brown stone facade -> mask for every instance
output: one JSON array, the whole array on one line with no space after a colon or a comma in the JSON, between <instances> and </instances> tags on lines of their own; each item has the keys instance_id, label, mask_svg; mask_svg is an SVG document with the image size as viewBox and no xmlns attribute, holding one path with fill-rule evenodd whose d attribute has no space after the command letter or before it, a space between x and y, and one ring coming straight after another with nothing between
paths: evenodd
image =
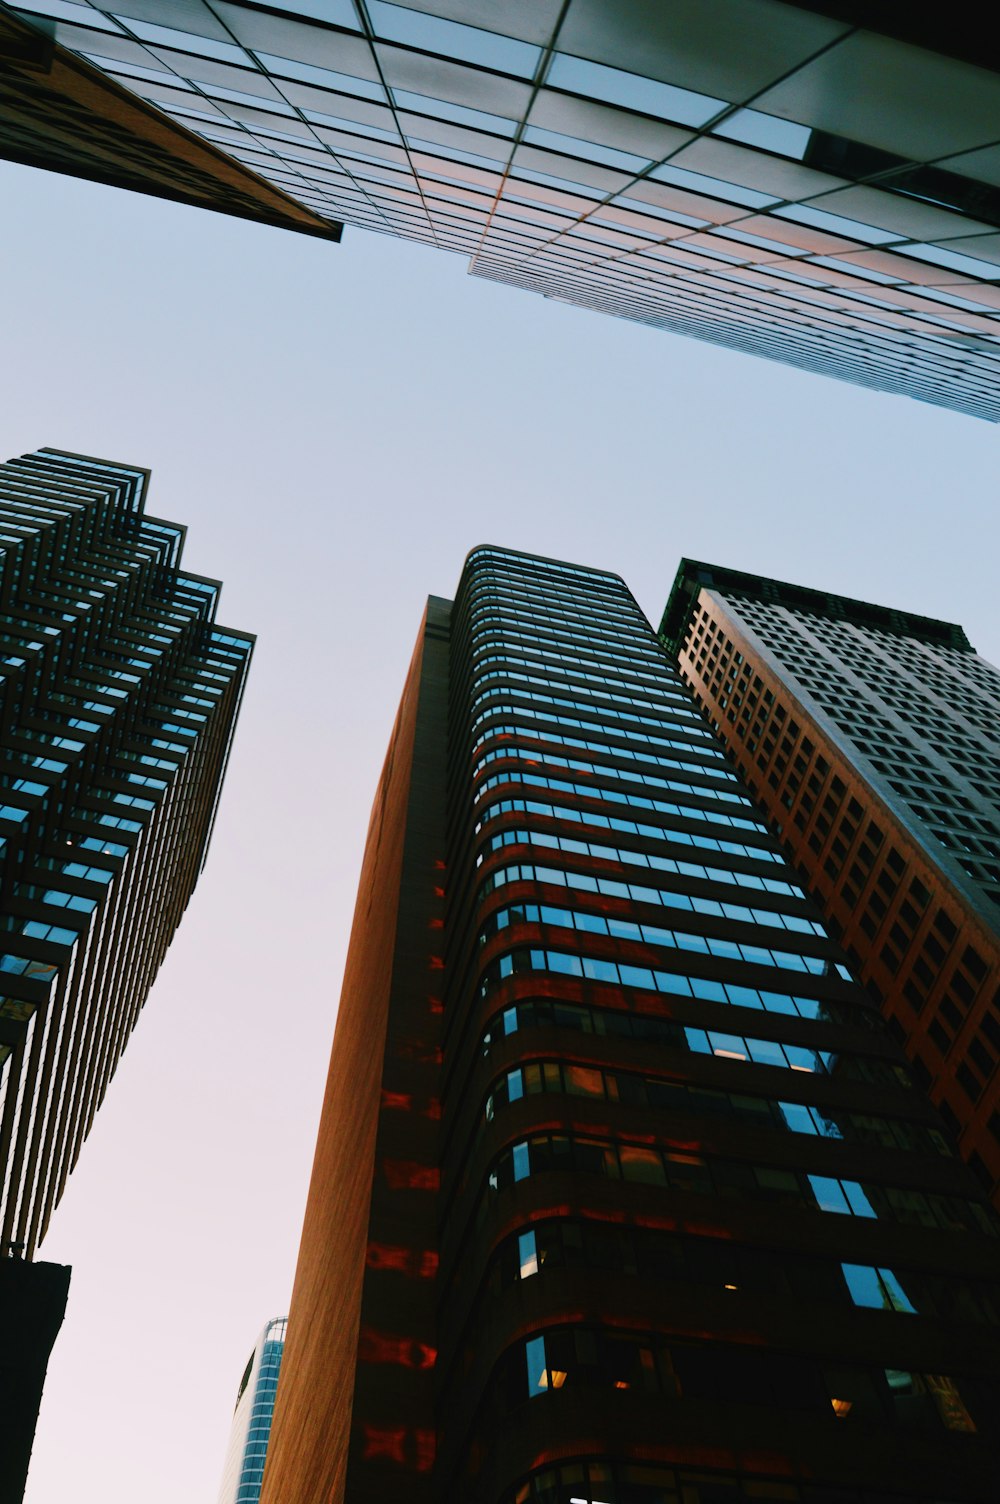
<instances>
[{"instance_id":1,"label":"brown stone facade","mask_svg":"<svg viewBox=\"0 0 1000 1504\"><path fill-rule=\"evenodd\" d=\"M757 644L735 619L717 591L701 589L677 654L682 673L723 740L834 932L846 948L860 980L879 1005L960 1146L961 1153L1000 1204L1000 948L997 938L909 831L884 797L865 779L818 717L764 660Z\"/></svg>"},{"instance_id":2,"label":"brown stone facade","mask_svg":"<svg viewBox=\"0 0 1000 1504\"><path fill-rule=\"evenodd\" d=\"M262 1492L262 1504L375 1504L405 1489L408 1500L425 1500L435 1451L430 1382L436 1358L435 1317L439 1114L441 929L444 861L433 833L442 829L444 724L447 678L447 614L432 600L418 639L373 808L349 949L290 1311L288 1335Z\"/></svg>"}]
</instances>

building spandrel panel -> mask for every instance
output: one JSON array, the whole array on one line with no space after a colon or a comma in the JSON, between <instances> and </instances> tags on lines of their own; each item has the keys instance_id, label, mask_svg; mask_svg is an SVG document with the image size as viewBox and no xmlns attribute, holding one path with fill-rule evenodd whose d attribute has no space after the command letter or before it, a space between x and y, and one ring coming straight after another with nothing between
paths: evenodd
<instances>
[{"instance_id":1,"label":"building spandrel panel","mask_svg":"<svg viewBox=\"0 0 1000 1504\"><path fill-rule=\"evenodd\" d=\"M573 0L567 5L483 7L470 0L402 6L381 0L294 3L268 10L230 0L103 7L86 0L36 0L21 15L319 216L418 240L466 255L473 274L888 391L903 393L995 420L1000 414L1000 192L995 164L1000 75L967 56L949 56L949 40L880 35L809 7L781 3L614 4L612 0Z\"/></svg>"}]
</instances>

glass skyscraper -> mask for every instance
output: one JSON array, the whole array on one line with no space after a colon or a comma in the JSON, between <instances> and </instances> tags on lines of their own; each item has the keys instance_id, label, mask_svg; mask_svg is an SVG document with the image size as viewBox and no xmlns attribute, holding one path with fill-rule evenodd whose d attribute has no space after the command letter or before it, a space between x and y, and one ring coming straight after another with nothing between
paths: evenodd
<instances>
[{"instance_id":1,"label":"glass skyscraper","mask_svg":"<svg viewBox=\"0 0 1000 1504\"><path fill-rule=\"evenodd\" d=\"M483 546L469 555L454 602L430 598L373 809L308 1201L262 1504L454 1504L984 1504L995 1499L1000 1460L993 1420L1000 1391L997 1223L976 1178L954 1153L924 1092L768 829L767 820L621 579L608 573Z\"/></svg>"},{"instance_id":2,"label":"glass skyscraper","mask_svg":"<svg viewBox=\"0 0 1000 1504\"><path fill-rule=\"evenodd\" d=\"M220 583L181 570L184 528L146 513L147 470L43 449L0 467L0 868L4 893L0 926L0 1221L3 1251L30 1256L41 1241L204 864L252 649L252 638L215 622Z\"/></svg>"},{"instance_id":3,"label":"glass skyscraper","mask_svg":"<svg viewBox=\"0 0 1000 1504\"><path fill-rule=\"evenodd\" d=\"M278 1318L267 1322L259 1336L245 1370L238 1391L223 1476L217 1504L258 1504L270 1432L275 1396L284 1348L287 1318Z\"/></svg>"},{"instance_id":4,"label":"glass skyscraper","mask_svg":"<svg viewBox=\"0 0 1000 1504\"><path fill-rule=\"evenodd\" d=\"M681 565L660 630L688 681L854 963L973 1168L996 1199L1000 1189L1000 671L977 654L959 625L687 559Z\"/></svg>"},{"instance_id":5,"label":"glass skyscraper","mask_svg":"<svg viewBox=\"0 0 1000 1504\"><path fill-rule=\"evenodd\" d=\"M777 0L547 0L486 6L474 0L282 0L267 6L241 0L32 0L17 13L206 144L322 220L373 229L462 254L474 274L601 311L995 420L1000 416L1000 156L1000 76L974 28L951 16L923 17L916 8L781 3Z\"/></svg>"}]
</instances>

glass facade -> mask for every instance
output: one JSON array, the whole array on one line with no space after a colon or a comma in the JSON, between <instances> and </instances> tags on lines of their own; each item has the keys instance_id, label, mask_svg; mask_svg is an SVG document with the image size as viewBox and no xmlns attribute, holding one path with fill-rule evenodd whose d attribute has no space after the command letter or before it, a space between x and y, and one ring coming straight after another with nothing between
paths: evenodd
<instances>
[{"instance_id":1,"label":"glass facade","mask_svg":"<svg viewBox=\"0 0 1000 1504\"><path fill-rule=\"evenodd\" d=\"M258 1504L270 1432L277 1386L284 1349L287 1317L268 1321L261 1333L245 1369L238 1392L223 1477L217 1504Z\"/></svg>"},{"instance_id":2,"label":"glass facade","mask_svg":"<svg viewBox=\"0 0 1000 1504\"><path fill-rule=\"evenodd\" d=\"M252 637L216 625L219 583L181 571L182 527L146 514L147 471L43 449L0 466L0 919L0 1142L2 1238L5 1250L31 1255L45 1230L204 863L252 648Z\"/></svg>"},{"instance_id":3,"label":"glass facade","mask_svg":"<svg viewBox=\"0 0 1000 1504\"><path fill-rule=\"evenodd\" d=\"M995 420L1000 416L1000 148L996 143L1000 77L981 63L981 49L957 46L947 19L917 32L913 17L863 16L897 35L867 30L822 8L760 0L703 0L660 6L649 0L550 0L485 8L474 0L289 0L267 7L241 0L126 0L112 7L85 0L34 0L17 11L122 85L316 215L438 246L467 256L472 273L566 301Z\"/></svg>"},{"instance_id":4,"label":"glass facade","mask_svg":"<svg viewBox=\"0 0 1000 1504\"><path fill-rule=\"evenodd\" d=\"M263 1501L329 1497L302 1482L301 1456L334 1457L323 1386L354 1395L342 1497L503 1504L708 1504L756 1498L823 1504L992 1500L1000 1465L990 1419L999 1394L995 1220L974 1175L962 1164L884 1024L773 838L765 817L624 584L617 576L485 547L470 554L453 605L437 601L425 631L424 661L405 830L414 873L435 873L434 899L402 864L390 1000L384 1026L363 985L345 985L331 1080L356 1018L382 1062L373 1158L365 1158L361 1087L355 1129L328 1143L322 1126L289 1327L296 1348L286 1365ZM340 1269L339 1226L356 1203L336 1199L326 1154L373 1184L360 1306L361 1342L344 1373L322 1364L331 1340L315 1305L323 1262ZM413 1124L411 1158L388 1159L391 1124ZM434 1248L411 1248L413 1207L430 1205L419 1234L437 1236ZM402 1092L417 1053L434 1096ZM351 1320L342 1282L329 1295L338 1323ZM417 1302L435 1324L416 1330ZM365 879L358 913L371 912ZM381 792L375 830L388 820ZM438 1137L416 1135L430 1117Z\"/></svg>"},{"instance_id":5,"label":"glass facade","mask_svg":"<svg viewBox=\"0 0 1000 1504\"><path fill-rule=\"evenodd\" d=\"M1000 701L1000 672L975 652L960 626L693 561L683 561L662 623L663 638L771 820L836 932L850 951L870 995L880 1004L966 1158L1000 1203L1000 773L996 727Z\"/></svg>"}]
</instances>

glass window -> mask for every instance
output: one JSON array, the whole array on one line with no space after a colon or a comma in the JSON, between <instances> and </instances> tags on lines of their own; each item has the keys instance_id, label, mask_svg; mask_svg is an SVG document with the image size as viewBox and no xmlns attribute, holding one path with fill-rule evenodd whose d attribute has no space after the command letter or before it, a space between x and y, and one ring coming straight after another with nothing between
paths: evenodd
<instances>
[{"instance_id":1,"label":"glass window","mask_svg":"<svg viewBox=\"0 0 1000 1504\"><path fill-rule=\"evenodd\" d=\"M661 1156L657 1151L634 1145L622 1145L619 1150L623 1178L629 1182L652 1185L665 1186L667 1181Z\"/></svg>"},{"instance_id":2,"label":"glass window","mask_svg":"<svg viewBox=\"0 0 1000 1504\"><path fill-rule=\"evenodd\" d=\"M264 68L278 77L294 79L314 84L325 89L357 95L385 103L385 92L380 84L307 63L295 61L259 51L255 55Z\"/></svg>"},{"instance_id":3,"label":"glass window","mask_svg":"<svg viewBox=\"0 0 1000 1504\"><path fill-rule=\"evenodd\" d=\"M729 116L714 128L712 134L740 142L800 161L804 158L812 133L811 128L755 110L742 109Z\"/></svg>"},{"instance_id":4,"label":"glass window","mask_svg":"<svg viewBox=\"0 0 1000 1504\"><path fill-rule=\"evenodd\" d=\"M572 1095L586 1096L600 1098L604 1097L603 1073L598 1069L575 1065L566 1065L564 1069L566 1092Z\"/></svg>"},{"instance_id":5,"label":"glass window","mask_svg":"<svg viewBox=\"0 0 1000 1504\"><path fill-rule=\"evenodd\" d=\"M381 38L476 64L486 68L526 78L532 78L542 55L540 48L499 34L388 3L384 0L368 0L367 9L376 33Z\"/></svg>"},{"instance_id":6,"label":"glass window","mask_svg":"<svg viewBox=\"0 0 1000 1504\"><path fill-rule=\"evenodd\" d=\"M821 1210L845 1214L851 1214L851 1208L839 1181L835 1179L809 1174L808 1179L817 1205Z\"/></svg>"},{"instance_id":7,"label":"glass window","mask_svg":"<svg viewBox=\"0 0 1000 1504\"><path fill-rule=\"evenodd\" d=\"M726 102L638 75L564 54L555 54L546 82L551 86L619 105L627 109L692 126L704 125L723 108Z\"/></svg>"},{"instance_id":8,"label":"glass window","mask_svg":"<svg viewBox=\"0 0 1000 1504\"><path fill-rule=\"evenodd\" d=\"M519 1274L521 1279L525 1279L538 1272L538 1263L536 1237L534 1230L518 1235Z\"/></svg>"},{"instance_id":9,"label":"glass window","mask_svg":"<svg viewBox=\"0 0 1000 1504\"><path fill-rule=\"evenodd\" d=\"M530 126L525 130L523 138L526 143L540 146L572 156L579 156L636 174L645 170L649 165L649 159L535 126Z\"/></svg>"},{"instance_id":10,"label":"glass window","mask_svg":"<svg viewBox=\"0 0 1000 1504\"><path fill-rule=\"evenodd\" d=\"M843 1263L841 1267L852 1299L856 1305L876 1309L884 1309L886 1305L886 1297L877 1269L873 1266L867 1266Z\"/></svg>"},{"instance_id":11,"label":"glass window","mask_svg":"<svg viewBox=\"0 0 1000 1504\"><path fill-rule=\"evenodd\" d=\"M548 1377L544 1337L536 1337L528 1340L525 1345L527 1372L527 1389L529 1398L544 1392L548 1389Z\"/></svg>"}]
</instances>

